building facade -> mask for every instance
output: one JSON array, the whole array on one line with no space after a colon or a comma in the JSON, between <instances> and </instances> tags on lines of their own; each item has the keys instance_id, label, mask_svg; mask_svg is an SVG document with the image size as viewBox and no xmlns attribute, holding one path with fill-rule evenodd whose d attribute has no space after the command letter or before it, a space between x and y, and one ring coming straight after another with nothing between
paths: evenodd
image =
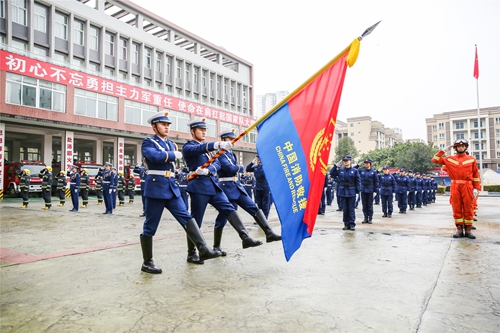
<instances>
[{"instance_id":1,"label":"building facade","mask_svg":"<svg viewBox=\"0 0 500 333\"><path fill-rule=\"evenodd\" d=\"M458 139L466 139L469 143L468 151L479 161L482 159L482 169L489 168L493 170L500 170L500 106L495 107L481 108L478 115L478 109L446 112L440 114L436 114L431 118L426 118L427 136L427 140L433 143L436 148L443 149L451 144Z\"/></svg>"},{"instance_id":2,"label":"building facade","mask_svg":"<svg viewBox=\"0 0 500 333\"><path fill-rule=\"evenodd\" d=\"M278 91L274 93L267 93L264 95L256 95L256 101L254 109L255 109L255 116L260 117L270 110L278 103L290 94L288 91Z\"/></svg>"},{"instance_id":3,"label":"building facade","mask_svg":"<svg viewBox=\"0 0 500 333\"><path fill-rule=\"evenodd\" d=\"M0 137L0 162L27 160L43 161L46 165L59 164L63 171L76 161L90 161L100 164L111 161L120 171L128 164L134 164L142 160L141 141L153 133L146 120L157 111L168 112L172 121L170 135L180 148L190 137L187 123L196 116L207 117L207 140L216 140L221 131L234 128L241 133L255 122L252 85L253 69L252 64L201 38L127 0L0 0ZM254 159L256 133L254 129L241 139L234 149L241 161Z\"/></svg>"},{"instance_id":4,"label":"building facade","mask_svg":"<svg viewBox=\"0 0 500 333\"><path fill-rule=\"evenodd\" d=\"M360 155L379 148L393 147L395 143L403 142L402 131L401 129L393 128L387 128L379 121L375 121L369 116L357 117L347 118L347 122L345 122L338 120L335 129L335 133L330 156L330 161L334 163L333 159L335 158L335 149L338 145L338 141L343 137L348 136L353 140L358 151L358 155Z\"/></svg>"}]
</instances>

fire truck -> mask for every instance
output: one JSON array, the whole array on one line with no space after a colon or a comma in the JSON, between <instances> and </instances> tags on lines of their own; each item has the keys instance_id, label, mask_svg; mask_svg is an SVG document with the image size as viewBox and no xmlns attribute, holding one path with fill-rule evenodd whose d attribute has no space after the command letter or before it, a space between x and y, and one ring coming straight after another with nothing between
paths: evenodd
<instances>
[{"instance_id":1,"label":"fire truck","mask_svg":"<svg viewBox=\"0 0 500 333\"><path fill-rule=\"evenodd\" d=\"M126 180L127 185L128 187L129 175L132 174L133 174L134 165L126 165L124 168L124 176ZM140 178L138 175L134 175L135 191L136 192L140 192L141 190L140 182Z\"/></svg>"},{"instance_id":2,"label":"fire truck","mask_svg":"<svg viewBox=\"0 0 500 333\"><path fill-rule=\"evenodd\" d=\"M23 160L19 162L12 162L4 164L4 193L9 194L9 196L14 197L18 196L20 191L20 176L24 169L29 169L31 178L30 180L29 193L41 193L42 178L39 177L39 173L47 166L43 162L37 161L33 161Z\"/></svg>"},{"instance_id":3,"label":"fire truck","mask_svg":"<svg viewBox=\"0 0 500 333\"><path fill-rule=\"evenodd\" d=\"M83 169L87 169L88 171L90 186L89 192L94 192L96 191L96 187L95 178L102 166L98 164L93 161L89 162L83 161L80 161L73 164L78 167L78 170L80 173Z\"/></svg>"}]
</instances>

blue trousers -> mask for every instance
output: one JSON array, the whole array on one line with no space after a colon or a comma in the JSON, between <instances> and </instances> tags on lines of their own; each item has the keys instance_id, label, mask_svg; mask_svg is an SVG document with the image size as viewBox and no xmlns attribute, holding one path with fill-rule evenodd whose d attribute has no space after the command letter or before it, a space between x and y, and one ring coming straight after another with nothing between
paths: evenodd
<instances>
[{"instance_id":1,"label":"blue trousers","mask_svg":"<svg viewBox=\"0 0 500 333\"><path fill-rule=\"evenodd\" d=\"M416 203L416 192L414 191L409 191L408 194L408 204L411 210L412 209L413 209Z\"/></svg>"},{"instance_id":2,"label":"blue trousers","mask_svg":"<svg viewBox=\"0 0 500 333\"><path fill-rule=\"evenodd\" d=\"M71 195L71 199L73 207L72 209L76 211L78 211L79 205L79 189L75 186L70 186ZM75 192L76 189L76 194Z\"/></svg>"},{"instance_id":3,"label":"blue trousers","mask_svg":"<svg viewBox=\"0 0 500 333\"><path fill-rule=\"evenodd\" d=\"M398 208L401 210L399 211L405 212L407 209L407 200L408 196L406 191L405 191L401 193L396 193L396 199L398 203Z\"/></svg>"},{"instance_id":4,"label":"blue trousers","mask_svg":"<svg viewBox=\"0 0 500 333\"><path fill-rule=\"evenodd\" d=\"M356 197L340 197L341 204L343 211L343 221L346 227L355 228L356 224L355 223L356 216L355 215L355 205Z\"/></svg>"},{"instance_id":5,"label":"blue trousers","mask_svg":"<svg viewBox=\"0 0 500 333\"><path fill-rule=\"evenodd\" d=\"M187 223L192 217L187 210L183 201L181 197L174 197L170 199L147 198L146 203L146 218L144 222L142 236L154 236L157 230L164 208L168 209L169 211L180 224L184 227Z\"/></svg>"},{"instance_id":6,"label":"blue trousers","mask_svg":"<svg viewBox=\"0 0 500 333\"><path fill-rule=\"evenodd\" d=\"M230 200L230 202L233 206L235 210L239 206L253 217L256 215L259 209L256 205L251 199L248 195L241 194L237 200ZM227 220L223 213L219 213L216 218L215 223L215 228L221 228L225 226L227 222Z\"/></svg>"},{"instance_id":7,"label":"blue trousers","mask_svg":"<svg viewBox=\"0 0 500 333\"><path fill-rule=\"evenodd\" d=\"M210 195L195 193L189 193L191 200L191 215L196 221L199 227L201 228L202 223L207 204L211 204L220 213L227 219L227 216L231 214L236 209L229 201L225 193L221 191L217 191L215 195Z\"/></svg>"},{"instance_id":8,"label":"blue trousers","mask_svg":"<svg viewBox=\"0 0 500 333\"><path fill-rule=\"evenodd\" d=\"M416 203L417 207L421 207L422 205L422 190L417 190L416 193Z\"/></svg>"},{"instance_id":9,"label":"blue trousers","mask_svg":"<svg viewBox=\"0 0 500 333\"><path fill-rule=\"evenodd\" d=\"M365 217L371 219L373 216L373 192L369 192L369 193L362 192L361 195L362 207L363 213Z\"/></svg>"},{"instance_id":10,"label":"blue trousers","mask_svg":"<svg viewBox=\"0 0 500 333\"><path fill-rule=\"evenodd\" d=\"M393 209L393 195L391 194L389 195L380 195L382 203L382 210L384 214L392 215Z\"/></svg>"},{"instance_id":11,"label":"blue trousers","mask_svg":"<svg viewBox=\"0 0 500 333\"><path fill-rule=\"evenodd\" d=\"M270 194L269 190L256 190L255 193L255 202L257 205L263 212L267 220L269 214L270 204Z\"/></svg>"},{"instance_id":12,"label":"blue trousers","mask_svg":"<svg viewBox=\"0 0 500 333\"><path fill-rule=\"evenodd\" d=\"M103 196L105 207L105 213L109 213L111 214L113 209L112 202L112 197L111 199L112 194L109 193L110 189L110 185L104 184L103 185Z\"/></svg>"}]
</instances>

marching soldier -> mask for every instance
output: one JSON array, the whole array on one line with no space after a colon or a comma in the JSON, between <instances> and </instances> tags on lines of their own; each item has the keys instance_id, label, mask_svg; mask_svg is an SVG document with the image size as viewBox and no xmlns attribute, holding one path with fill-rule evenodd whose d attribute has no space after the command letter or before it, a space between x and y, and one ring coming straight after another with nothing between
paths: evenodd
<instances>
[{"instance_id":1,"label":"marching soldier","mask_svg":"<svg viewBox=\"0 0 500 333\"><path fill-rule=\"evenodd\" d=\"M20 177L20 193L23 200L23 204L20 208L24 209L28 207L29 201L29 197L30 177L30 170L28 169L24 169Z\"/></svg>"},{"instance_id":2,"label":"marching soldier","mask_svg":"<svg viewBox=\"0 0 500 333\"><path fill-rule=\"evenodd\" d=\"M95 176L96 191L97 201L97 205L102 205L103 201L103 195L102 180L102 176L98 174L98 175ZM102 168L99 170L102 171Z\"/></svg>"},{"instance_id":3,"label":"marching soldier","mask_svg":"<svg viewBox=\"0 0 500 333\"><path fill-rule=\"evenodd\" d=\"M153 238L158 228L163 211L166 207L184 229L188 238L188 243L193 243L198 248L199 254L197 258L200 262L221 256L218 252L214 251L208 247L196 221L188 211L180 195L180 190L174 179L175 165L175 160L182 158L182 154L178 151L175 143L168 139L169 127L171 123L167 112L160 112L147 119L155 134L151 137L144 139L142 143L142 154L145 158L148 166L148 172L145 180L144 195L147 199L146 210L146 217L140 237L141 247L144 261L140 270L153 274L163 273L161 269L153 262Z\"/></svg>"},{"instance_id":4,"label":"marching soldier","mask_svg":"<svg viewBox=\"0 0 500 333\"><path fill-rule=\"evenodd\" d=\"M123 173L121 170L119 173L118 171L117 186L117 194L119 202L118 203L119 206L123 206L125 202L124 191L125 193L126 185L125 178L123 177Z\"/></svg>"},{"instance_id":5,"label":"marching soldier","mask_svg":"<svg viewBox=\"0 0 500 333\"><path fill-rule=\"evenodd\" d=\"M229 148L217 158L220 164L220 168L217 172L218 176L219 186L235 209L239 206L253 217L253 218L266 235L266 242L271 242L281 240L281 237L273 232L266 219L262 210L258 208L251 198L248 195L246 191L240 183L239 179L239 175L243 170L243 166L237 165L237 159L231 148ZM222 256L226 256L226 252L222 250L220 246L223 229L227 222L223 214L219 212L215 222L214 231L214 250L218 251ZM225 131L220 136L222 142L231 142L235 137L234 131Z\"/></svg>"},{"instance_id":6,"label":"marching soldier","mask_svg":"<svg viewBox=\"0 0 500 333\"><path fill-rule=\"evenodd\" d=\"M234 207L229 201L226 195L218 184L216 178L217 172L220 168L220 163L217 159L206 168L200 168L211 158L212 153L220 149L228 149L232 147L231 142L224 141L214 142L205 142L206 132L206 127L205 118L199 118L188 123L192 139L183 146L182 154L189 170L189 171L197 175L188 184L187 190L191 198L191 213L196 221L198 227L201 227L203 218L207 205L210 204L216 208L229 222L238 233L242 242L242 247L245 248L262 245L262 242L252 239L249 235L245 227L241 218ZM188 257L187 261L193 263L200 263L201 259L197 255L192 243L188 238Z\"/></svg>"},{"instance_id":7,"label":"marching soldier","mask_svg":"<svg viewBox=\"0 0 500 333\"><path fill-rule=\"evenodd\" d=\"M88 196L90 185L90 179L88 173L88 169L84 168L81 173L80 178L80 191L82 199L82 208L87 208L88 202Z\"/></svg>"},{"instance_id":8,"label":"marching soldier","mask_svg":"<svg viewBox=\"0 0 500 333\"><path fill-rule=\"evenodd\" d=\"M255 178L251 172L246 172L246 175L242 177L241 181L244 188L251 199L253 200L253 192L256 185L256 181Z\"/></svg>"},{"instance_id":9,"label":"marching soldier","mask_svg":"<svg viewBox=\"0 0 500 333\"><path fill-rule=\"evenodd\" d=\"M57 189L60 202L58 206L64 206L65 202L66 192L67 181L66 176L66 172L62 170L61 170L58 175L57 182Z\"/></svg>"},{"instance_id":10,"label":"marching soldier","mask_svg":"<svg viewBox=\"0 0 500 333\"><path fill-rule=\"evenodd\" d=\"M414 210L416 202L416 179L413 174L413 170L409 170L408 173L408 202L409 210Z\"/></svg>"},{"instance_id":11,"label":"marching soldier","mask_svg":"<svg viewBox=\"0 0 500 333\"><path fill-rule=\"evenodd\" d=\"M131 174L130 172L127 185L128 194L129 198L129 203L134 203L135 191L135 178L132 172Z\"/></svg>"},{"instance_id":12,"label":"marching soldier","mask_svg":"<svg viewBox=\"0 0 500 333\"><path fill-rule=\"evenodd\" d=\"M73 207L70 211L74 212L78 211L79 205L79 197L80 179L81 181L80 175L78 171L78 167L73 165L69 174L70 182L70 186L71 198Z\"/></svg>"},{"instance_id":13,"label":"marching soldier","mask_svg":"<svg viewBox=\"0 0 500 333\"><path fill-rule=\"evenodd\" d=\"M421 177L421 173L417 171L415 174L415 181L416 201L416 208L422 208L423 198L422 199L423 193L423 180Z\"/></svg>"},{"instance_id":14,"label":"marching soldier","mask_svg":"<svg viewBox=\"0 0 500 333\"><path fill-rule=\"evenodd\" d=\"M44 210L49 210L51 207L51 194L52 186L53 182L52 167L48 166L42 170L39 176L42 178L42 193L45 204L45 206L41 208Z\"/></svg>"}]
</instances>

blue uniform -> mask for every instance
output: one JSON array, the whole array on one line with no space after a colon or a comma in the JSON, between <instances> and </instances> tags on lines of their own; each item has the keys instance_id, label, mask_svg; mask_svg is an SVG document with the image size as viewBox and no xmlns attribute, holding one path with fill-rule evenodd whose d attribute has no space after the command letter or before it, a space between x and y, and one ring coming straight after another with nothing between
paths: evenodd
<instances>
[{"instance_id":1,"label":"blue uniform","mask_svg":"<svg viewBox=\"0 0 500 333\"><path fill-rule=\"evenodd\" d=\"M236 210L239 205L244 210L249 213L252 217L256 215L259 209L247 193L247 192L241 184L239 180L239 175L243 170L243 166L238 166L236 156L233 152L227 151L217 158L221 166L218 172L219 187L222 188L228 199ZM219 213L216 219L215 228L222 228L226 225L227 221L223 214Z\"/></svg>"},{"instance_id":2,"label":"blue uniform","mask_svg":"<svg viewBox=\"0 0 500 333\"><path fill-rule=\"evenodd\" d=\"M373 215L373 194L377 192L378 184L378 176L376 171L372 169L362 169L358 171L360 175L361 187L361 198L363 209L363 213L365 218L364 222L371 222Z\"/></svg>"},{"instance_id":3,"label":"blue uniform","mask_svg":"<svg viewBox=\"0 0 500 333\"><path fill-rule=\"evenodd\" d=\"M329 175L331 174L327 173L327 177L326 196L326 205L330 206L331 205L334 198L333 183L333 178Z\"/></svg>"},{"instance_id":4,"label":"blue uniform","mask_svg":"<svg viewBox=\"0 0 500 333\"><path fill-rule=\"evenodd\" d=\"M256 185L256 181L254 176L251 174L247 174L249 175L242 176L240 180L247 193L252 200L253 200L253 192Z\"/></svg>"},{"instance_id":5,"label":"blue uniform","mask_svg":"<svg viewBox=\"0 0 500 333\"><path fill-rule=\"evenodd\" d=\"M112 189L113 175L111 171L112 170L105 170L101 172L97 175L101 176L102 180L103 197L105 206L105 213L103 214L112 214L113 209L111 195L112 197Z\"/></svg>"},{"instance_id":6,"label":"blue uniform","mask_svg":"<svg viewBox=\"0 0 500 333\"><path fill-rule=\"evenodd\" d=\"M382 210L384 214L384 217L391 216L393 211L393 195L395 192L396 187L396 183L394 177L390 174L383 174L379 176L379 193L382 203Z\"/></svg>"},{"instance_id":7,"label":"blue uniform","mask_svg":"<svg viewBox=\"0 0 500 333\"><path fill-rule=\"evenodd\" d=\"M267 220L269 214L270 204L271 204L270 199L270 190L262 165L257 164L253 164L252 161L246 168L246 172L253 172L254 176L256 180L256 186L254 190L255 197L255 201L257 205L263 212Z\"/></svg>"},{"instance_id":8,"label":"blue uniform","mask_svg":"<svg viewBox=\"0 0 500 333\"><path fill-rule=\"evenodd\" d=\"M205 176L197 175L188 182L187 191L191 198L191 214L196 221L199 227L201 227L202 221L206 208L209 203L221 213L225 218L235 210L234 206L230 203L227 197L220 187L215 176L220 168L220 163L217 159L207 167L209 174ZM184 159L190 172L195 172L196 169L206 163L211 157L213 151L217 150L214 146L216 142L201 143L194 140L189 140L183 147L182 151Z\"/></svg>"},{"instance_id":9,"label":"blue uniform","mask_svg":"<svg viewBox=\"0 0 500 333\"><path fill-rule=\"evenodd\" d=\"M145 216L145 212L146 198L144 195L144 186L145 180L147 173L147 168L140 166L136 166L133 171L134 174L138 174L140 178L141 195L143 212L142 217Z\"/></svg>"},{"instance_id":10,"label":"blue uniform","mask_svg":"<svg viewBox=\"0 0 500 333\"><path fill-rule=\"evenodd\" d=\"M422 198L423 192L423 180L418 174L415 180L416 199L416 206L417 208L421 208L423 201L423 196Z\"/></svg>"},{"instance_id":11,"label":"blue uniform","mask_svg":"<svg viewBox=\"0 0 500 333\"><path fill-rule=\"evenodd\" d=\"M343 212L343 221L346 228L350 229L354 229L356 225L355 222L355 202L357 194L359 194L361 190L361 183L358 170L352 167L347 168L343 167L339 169L334 165L330 172L331 176L337 181L338 185L337 197L340 197L341 204Z\"/></svg>"},{"instance_id":12,"label":"blue uniform","mask_svg":"<svg viewBox=\"0 0 500 333\"><path fill-rule=\"evenodd\" d=\"M80 175L77 171L69 174L70 182L70 186L71 198L73 207L71 211L78 211L79 205L79 195L80 179Z\"/></svg>"},{"instance_id":13,"label":"blue uniform","mask_svg":"<svg viewBox=\"0 0 500 333\"><path fill-rule=\"evenodd\" d=\"M322 194L320 201L320 204L318 210L318 214L323 215L325 214L326 208L326 193L328 185L328 175L330 174L327 174L327 176L325 176L324 186Z\"/></svg>"},{"instance_id":14,"label":"blue uniform","mask_svg":"<svg viewBox=\"0 0 500 333\"><path fill-rule=\"evenodd\" d=\"M116 173L116 169L113 168L111 174L112 175L111 180L110 186L112 190L111 196L112 208L115 209L116 209L117 190L118 184L118 174Z\"/></svg>"},{"instance_id":15,"label":"blue uniform","mask_svg":"<svg viewBox=\"0 0 500 333\"><path fill-rule=\"evenodd\" d=\"M179 185L181 196L185 204L186 208L188 208L188 195L187 190L188 180L187 182L188 174L187 169L179 171L176 177L177 184Z\"/></svg>"},{"instance_id":16,"label":"blue uniform","mask_svg":"<svg viewBox=\"0 0 500 333\"><path fill-rule=\"evenodd\" d=\"M187 209L180 195L180 191L179 187L175 181L175 155L174 153L177 149L175 143L168 139L164 140L156 135L151 137L144 139L142 143L142 154L145 158L148 166L148 171L145 179L144 194L146 198L146 217L143 228L142 236L154 236L157 230L164 208L168 209L169 211L180 224L185 227L188 221L192 218Z\"/></svg>"},{"instance_id":17,"label":"blue uniform","mask_svg":"<svg viewBox=\"0 0 500 333\"><path fill-rule=\"evenodd\" d=\"M396 182L396 199L398 203L399 212L402 213L406 213L407 207L407 202L408 196L407 194L409 186L409 181L407 176L405 175L395 175L394 178Z\"/></svg>"},{"instance_id":18,"label":"blue uniform","mask_svg":"<svg viewBox=\"0 0 500 333\"><path fill-rule=\"evenodd\" d=\"M414 210L414 208L416 204L416 178L415 178L412 176L408 176L408 202L409 210Z\"/></svg>"},{"instance_id":19,"label":"blue uniform","mask_svg":"<svg viewBox=\"0 0 500 333\"><path fill-rule=\"evenodd\" d=\"M426 206L429 202L428 194L430 187L429 180L426 178L424 178L422 182L422 190L423 188L422 194L423 192L422 199L423 205Z\"/></svg>"}]
</instances>

